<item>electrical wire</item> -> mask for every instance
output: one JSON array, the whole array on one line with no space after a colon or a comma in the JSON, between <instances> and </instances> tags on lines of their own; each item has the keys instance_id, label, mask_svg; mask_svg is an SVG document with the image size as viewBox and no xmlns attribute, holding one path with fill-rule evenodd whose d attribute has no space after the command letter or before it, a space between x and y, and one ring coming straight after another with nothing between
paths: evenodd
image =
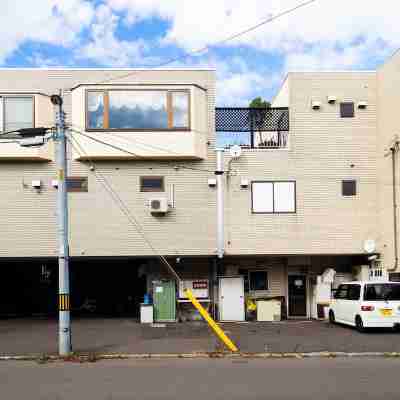
<instances>
[{"instance_id":1,"label":"electrical wire","mask_svg":"<svg viewBox=\"0 0 400 400\"><path fill-rule=\"evenodd\" d=\"M114 145L93 137L79 130L72 128L70 128L71 131L79 135L81 135L96 142L114 149L127 154L135 157L136 159L147 160L147 158L136 153L130 151L119 146ZM178 164L177 166L175 163L175 166L170 168L188 169L197 171L210 173L214 173L215 171L204 169L197 168L193 167L186 167L188 166ZM135 141L139 144L143 144L141 142ZM155 146L149 145L147 146L151 147ZM162 149L160 148L158 147L158 149Z\"/></svg>"},{"instance_id":2,"label":"electrical wire","mask_svg":"<svg viewBox=\"0 0 400 400\"><path fill-rule=\"evenodd\" d=\"M98 169L93 162L90 157L79 142L71 135L66 135L72 147L82 156L82 152L86 154L85 156L93 166L94 168L93 172L98 182L103 185L104 189L106 190L118 207L122 213L126 216L128 220L144 240L152 251L161 261L165 265L179 283L181 281L180 277L175 270L168 261L165 256L161 255L154 246L151 241L147 237L142 226L123 200L113 188L106 178Z\"/></svg>"},{"instance_id":3,"label":"electrical wire","mask_svg":"<svg viewBox=\"0 0 400 400\"><path fill-rule=\"evenodd\" d=\"M236 33L223 39L206 46L186 52L182 55L175 58L170 59L164 62L154 66L149 66L145 73L149 70L164 67L187 58L188 57L198 53L202 53L208 50L212 47L219 46L257 29L261 27L295 11L299 9L307 6L319 0L308 0L296 6L278 13L278 14L272 16L267 18L256 24L242 31ZM142 72L144 72L140 70L136 70L116 77L105 79L94 84L104 84L118 80L120 80ZM68 89L71 90L72 88Z\"/></svg>"}]
</instances>

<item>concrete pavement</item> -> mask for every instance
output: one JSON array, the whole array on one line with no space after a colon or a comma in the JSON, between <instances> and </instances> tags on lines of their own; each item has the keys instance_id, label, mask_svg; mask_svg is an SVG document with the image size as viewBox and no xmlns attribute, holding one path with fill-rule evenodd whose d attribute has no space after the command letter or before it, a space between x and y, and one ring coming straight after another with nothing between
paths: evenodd
<instances>
[{"instance_id":1,"label":"concrete pavement","mask_svg":"<svg viewBox=\"0 0 400 400\"><path fill-rule=\"evenodd\" d=\"M31 400L62 400L66 399L105 400L133 400L178 399L182 398L194 400L215 399L220 400L231 399L279 399L318 400L322 399L333 400L340 399L365 400L382 398L393 400L399 398L398 374L400 360L392 359L323 359L287 360L190 360L106 361L93 363L79 364L60 362L39 365L33 362L0 362L0 376L1 398L9 400L29 398Z\"/></svg>"},{"instance_id":2,"label":"concrete pavement","mask_svg":"<svg viewBox=\"0 0 400 400\"><path fill-rule=\"evenodd\" d=\"M279 323L274 323L222 324L223 328L238 344L242 352L313 352L324 351L347 352L400 352L400 333L384 330L380 330L362 334L349 327L331 325L325 322L309 321L286 321ZM157 328L141 325L130 319L74 319L72 327L72 338L74 351L78 353L174 353L213 352L221 347L204 322L168 324ZM0 320L0 355L21 354L39 355L45 353L54 355L57 351L57 320L42 319Z\"/></svg>"}]
</instances>

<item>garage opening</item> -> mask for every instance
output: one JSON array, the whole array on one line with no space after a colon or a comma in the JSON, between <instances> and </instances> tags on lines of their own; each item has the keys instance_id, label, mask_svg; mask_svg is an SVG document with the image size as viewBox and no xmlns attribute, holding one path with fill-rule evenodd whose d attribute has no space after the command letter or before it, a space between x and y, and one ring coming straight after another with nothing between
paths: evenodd
<instances>
[{"instance_id":1,"label":"garage opening","mask_svg":"<svg viewBox=\"0 0 400 400\"><path fill-rule=\"evenodd\" d=\"M140 305L146 292L146 270L143 266L143 260L134 259L120 260L103 259L86 261L71 260L70 265L71 299L71 311L73 317L80 316L125 317L138 318ZM57 259L39 261L35 260L13 261L0 262L3 286L0 292L0 317L56 317L58 312L58 266Z\"/></svg>"}]
</instances>

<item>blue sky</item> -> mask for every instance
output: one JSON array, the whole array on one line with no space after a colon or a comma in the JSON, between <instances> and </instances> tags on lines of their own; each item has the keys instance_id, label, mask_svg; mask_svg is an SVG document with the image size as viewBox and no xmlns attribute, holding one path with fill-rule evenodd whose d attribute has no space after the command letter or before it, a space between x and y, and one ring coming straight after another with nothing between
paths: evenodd
<instances>
[{"instance_id":1,"label":"blue sky","mask_svg":"<svg viewBox=\"0 0 400 400\"><path fill-rule=\"evenodd\" d=\"M375 2L371 0L319 0L293 13L221 46L212 46L216 42L300 3L302 0L165 0L2 0L2 12L0 16L0 65L4 67L47 67L60 66L83 67L131 67L156 66L170 59L181 56L189 51L209 46L208 51L181 60L173 66L214 67L217 71L217 100L219 105L245 105L257 95L271 100L288 71L303 70L375 69L400 45L399 2L394 0Z\"/></svg>"}]
</instances>

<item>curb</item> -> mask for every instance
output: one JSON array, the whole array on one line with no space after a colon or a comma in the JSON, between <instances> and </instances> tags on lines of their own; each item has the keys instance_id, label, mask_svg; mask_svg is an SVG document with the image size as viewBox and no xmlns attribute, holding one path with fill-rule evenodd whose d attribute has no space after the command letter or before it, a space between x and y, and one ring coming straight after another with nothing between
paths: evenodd
<instances>
[{"instance_id":1,"label":"curb","mask_svg":"<svg viewBox=\"0 0 400 400\"><path fill-rule=\"evenodd\" d=\"M296 359L319 358L400 358L400 352L326 352L292 353L225 353L209 352L187 353L141 353L137 354L133 353L111 354L80 354L63 357L55 355L0 355L0 361L35 361L44 363L54 361L77 362L93 362L103 360L123 360L134 359L138 360L159 359Z\"/></svg>"}]
</instances>

